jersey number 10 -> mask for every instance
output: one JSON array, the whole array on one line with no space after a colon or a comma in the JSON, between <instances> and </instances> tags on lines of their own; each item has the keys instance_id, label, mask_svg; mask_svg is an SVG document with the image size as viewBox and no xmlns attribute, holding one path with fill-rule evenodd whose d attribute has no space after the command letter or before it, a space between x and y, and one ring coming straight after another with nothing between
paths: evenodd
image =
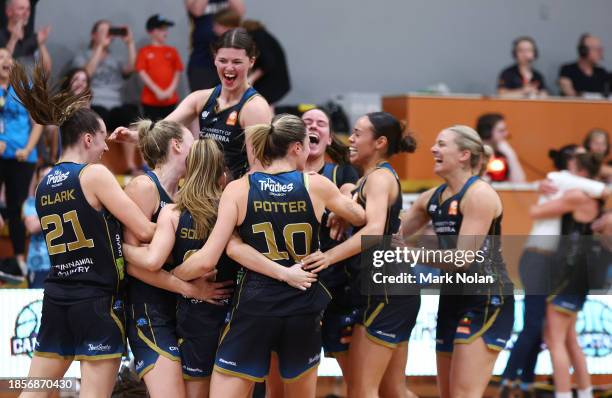
<instances>
[{"instance_id":1,"label":"jersey number 10","mask_svg":"<svg viewBox=\"0 0 612 398\"><path fill-rule=\"evenodd\" d=\"M313 232L311 224L305 223L299 223L287 224L283 230L283 235L287 251L280 251L276 239L273 227L271 222L265 222L252 225L252 230L254 234L259 233L263 233L265 237L268 249L267 253L262 253L271 260L275 261L282 260L288 260L290 256L296 263L300 262L302 258L308 256L311 252L311 244ZM294 236L297 234L303 234L305 241L305 253L295 253Z\"/></svg>"}]
</instances>

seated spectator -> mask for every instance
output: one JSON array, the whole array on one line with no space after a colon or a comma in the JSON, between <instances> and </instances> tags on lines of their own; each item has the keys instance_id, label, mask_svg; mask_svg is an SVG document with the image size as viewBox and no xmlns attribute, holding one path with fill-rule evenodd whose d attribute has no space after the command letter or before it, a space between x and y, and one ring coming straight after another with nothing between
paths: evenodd
<instances>
[{"instance_id":1,"label":"seated spectator","mask_svg":"<svg viewBox=\"0 0 612 398\"><path fill-rule=\"evenodd\" d=\"M486 174L489 179L494 182L512 182L517 183L526 181L526 177L517 155L507 140L509 135L506 123L502 114L495 113L482 114L477 121L476 129L485 144L489 145L494 149L494 154L489 161Z\"/></svg>"},{"instance_id":2,"label":"seated spectator","mask_svg":"<svg viewBox=\"0 0 612 398\"><path fill-rule=\"evenodd\" d=\"M595 94L602 96L608 94L608 76L606 70L598 65L603 59L603 47L599 38L585 32L580 38L577 49L579 57L577 62L566 64L561 67L560 72L559 85L561 90L561 94L565 96L587 96Z\"/></svg>"},{"instance_id":3,"label":"seated spectator","mask_svg":"<svg viewBox=\"0 0 612 398\"><path fill-rule=\"evenodd\" d=\"M33 66L36 56L40 56L40 61L47 72L51 72L52 62L46 44L51 28L47 26L43 28L38 32L33 32L33 25L29 25L33 19L31 12L30 0L6 0L5 7L6 23L0 24L0 47L5 47L11 54L13 58L24 64Z\"/></svg>"},{"instance_id":4,"label":"seated spectator","mask_svg":"<svg viewBox=\"0 0 612 398\"><path fill-rule=\"evenodd\" d=\"M140 49L137 57L136 68L144 85L141 97L141 101L144 117L155 121L163 119L173 111L178 101L178 96L176 90L183 67L178 51L173 47L166 45L168 27L174 26L174 23L156 14L149 18L146 24L146 28L152 43Z\"/></svg>"},{"instance_id":5,"label":"seated spectator","mask_svg":"<svg viewBox=\"0 0 612 398\"><path fill-rule=\"evenodd\" d=\"M514 98L533 98L547 96L546 87L543 75L537 70L533 68L533 63L538 57L538 50L535 42L533 38L526 36L522 36L513 41L512 55L516 62L515 64L503 70L500 75L498 81L498 94L503 97Z\"/></svg>"},{"instance_id":6,"label":"seated spectator","mask_svg":"<svg viewBox=\"0 0 612 398\"><path fill-rule=\"evenodd\" d=\"M76 56L72 66L84 68L90 77L91 88L93 96L91 108L101 116L105 123L108 131L112 131L119 126L131 124L138 116L139 112L137 106L130 104L125 104L122 99L121 92L124 81L134 70L136 52L133 37L129 27L123 27L110 30L111 26L109 21L99 20L93 25L89 48ZM109 48L114 38L120 38L128 48L128 60L124 63L116 56L110 52ZM136 172L135 149L134 144L122 144L128 173Z\"/></svg>"},{"instance_id":7,"label":"seated spectator","mask_svg":"<svg viewBox=\"0 0 612 398\"><path fill-rule=\"evenodd\" d=\"M40 182L49 172L51 168L51 164L48 163L38 166L34 177L30 195L23 204L22 216L27 231L30 236L27 259L28 288L38 288L42 289L44 286L44 281L50 269L50 260L44 235L41 228L40 220L37 214L35 204L35 194L36 188Z\"/></svg>"},{"instance_id":8,"label":"seated spectator","mask_svg":"<svg viewBox=\"0 0 612 398\"><path fill-rule=\"evenodd\" d=\"M224 9L230 8L240 15L244 15L245 9L243 0L185 0L185 4L192 27L191 32L191 50L189 59L187 72L191 91L206 89L214 87L220 83L218 77L210 47L220 36L213 31L214 14Z\"/></svg>"},{"instance_id":9,"label":"seated spectator","mask_svg":"<svg viewBox=\"0 0 612 398\"><path fill-rule=\"evenodd\" d=\"M6 190L7 217L9 224L10 236L15 257L22 271L25 271L25 228L20 215L22 205L28 194L28 190L38 157L36 146L42 132L42 126L33 123L26 109L16 98L14 88L9 85L9 77L13 62L9 51L5 49L0 49L0 186L4 185Z\"/></svg>"},{"instance_id":10,"label":"seated spectator","mask_svg":"<svg viewBox=\"0 0 612 398\"><path fill-rule=\"evenodd\" d=\"M245 20L242 25L253 38L259 53L249 78L253 86L268 102L272 106L280 101L290 90L290 81L287 63L284 51L281 45L276 38L267 31L264 25L257 21L253 20Z\"/></svg>"}]
</instances>

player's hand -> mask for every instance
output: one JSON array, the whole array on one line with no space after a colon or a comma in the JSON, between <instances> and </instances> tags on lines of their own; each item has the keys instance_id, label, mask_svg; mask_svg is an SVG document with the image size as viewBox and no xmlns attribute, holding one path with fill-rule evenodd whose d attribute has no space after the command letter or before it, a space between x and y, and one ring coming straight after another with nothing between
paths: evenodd
<instances>
[{"instance_id":1,"label":"player's hand","mask_svg":"<svg viewBox=\"0 0 612 398\"><path fill-rule=\"evenodd\" d=\"M113 132L108 138L109 141L113 141L121 143L138 143L138 131L131 130L125 127L120 126L116 128Z\"/></svg>"},{"instance_id":2,"label":"player's hand","mask_svg":"<svg viewBox=\"0 0 612 398\"><path fill-rule=\"evenodd\" d=\"M391 240L391 247L394 248L400 248L407 247L406 241L404 239L400 231L399 233L393 234Z\"/></svg>"},{"instance_id":3,"label":"player's hand","mask_svg":"<svg viewBox=\"0 0 612 398\"><path fill-rule=\"evenodd\" d=\"M601 242L607 249L612 251L612 212L608 212L593 222L592 227L593 231L597 233L600 237Z\"/></svg>"},{"instance_id":4,"label":"player's hand","mask_svg":"<svg viewBox=\"0 0 612 398\"><path fill-rule=\"evenodd\" d=\"M326 253L319 250L302 259L303 269L308 270L314 273L317 273L327 268L331 265L328 257Z\"/></svg>"},{"instance_id":5,"label":"player's hand","mask_svg":"<svg viewBox=\"0 0 612 398\"><path fill-rule=\"evenodd\" d=\"M205 301L215 305L223 305L221 301L230 298L233 292L233 281L215 282L210 281L205 277L201 277L189 282L193 288L189 295L192 298Z\"/></svg>"},{"instance_id":6,"label":"player's hand","mask_svg":"<svg viewBox=\"0 0 612 398\"><path fill-rule=\"evenodd\" d=\"M45 45L46 43L52 28L49 25L44 27L38 32L37 33L37 39L39 46Z\"/></svg>"},{"instance_id":7,"label":"player's hand","mask_svg":"<svg viewBox=\"0 0 612 398\"><path fill-rule=\"evenodd\" d=\"M546 195L553 195L558 192L558 188L551 179L545 179L541 180L538 184L538 192L539 192Z\"/></svg>"},{"instance_id":8,"label":"player's hand","mask_svg":"<svg viewBox=\"0 0 612 398\"><path fill-rule=\"evenodd\" d=\"M296 264L292 266L285 269L285 272L283 277L283 281L292 287L296 288L300 290L306 290L311 287L311 285L317 281L317 275L313 273L303 270L301 264Z\"/></svg>"},{"instance_id":9,"label":"player's hand","mask_svg":"<svg viewBox=\"0 0 612 398\"><path fill-rule=\"evenodd\" d=\"M0 157L3 154L6 149L7 144L5 143L7 142L1 141L0 142Z\"/></svg>"},{"instance_id":10,"label":"player's hand","mask_svg":"<svg viewBox=\"0 0 612 398\"><path fill-rule=\"evenodd\" d=\"M327 227L330 228L330 236L332 240L340 241L344 239L346 230L348 229L349 225L345 220L335 214L335 213L331 212L327 219Z\"/></svg>"}]
</instances>

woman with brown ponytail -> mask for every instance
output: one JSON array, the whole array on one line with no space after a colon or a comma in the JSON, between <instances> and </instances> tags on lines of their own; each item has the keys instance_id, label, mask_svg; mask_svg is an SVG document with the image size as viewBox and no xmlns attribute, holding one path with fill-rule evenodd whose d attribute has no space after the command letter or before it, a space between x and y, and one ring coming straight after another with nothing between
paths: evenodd
<instances>
[{"instance_id":1,"label":"woman with brown ponytail","mask_svg":"<svg viewBox=\"0 0 612 398\"><path fill-rule=\"evenodd\" d=\"M96 164L107 149L106 142L106 128L101 118L86 106L89 96L87 92L76 95L63 91L53 94L43 67L37 64L32 80L28 77L22 65L15 65L10 80L17 96L36 122L43 125L58 125L61 131L62 155L59 161L42 180L36 190L36 210L39 216L51 261L51 270L45 282L41 324L28 376L47 379L63 377L73 360L80 360L81 380L80 393L84 396L111 396L121 358L125 351L124 265L121 249L121 224L143 242L150 241L155 228L138 207L122 190L111 172L102 165Z\"/></svg>"},{"instance_id":2,"label":"woman with brown ponytail","mask_svg":"<svg viewBox=\"0 0 612 398\"><path fill-rule=\"evenodd\" d=\"M400 227L399 214L403 204L399 178L387 160L398 152L414 152L416 144L412 136L404 134L405 126L388 112L375 112L359 117L349 138L350 163L363 169L363 175L356 185L357 202L365 207L367 224L354 232L353 236L343 243L323 253L319 252L304 259L305 269L318 273L353 255L349 269L351 283L352 303L357 310L356 323L348 352L348 363L349 373L347 378L348 395L352 397L391 396L405 397L411 394L406 387L405 372L409 337L414 326L420 305L420 296L384 296L364 295L358 286L360 278L360 267L361 237L369 235L390 235L396 233Z\"/></svg>"}]
</instances>

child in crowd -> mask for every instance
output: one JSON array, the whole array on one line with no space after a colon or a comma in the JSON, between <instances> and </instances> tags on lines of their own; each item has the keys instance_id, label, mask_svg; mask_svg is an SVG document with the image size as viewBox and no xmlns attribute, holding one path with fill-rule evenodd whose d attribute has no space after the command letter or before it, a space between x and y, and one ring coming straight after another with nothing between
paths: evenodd
<instances>
[{"instance_id":1,"label":"child in crowd","mask_svg":"<svg viewBox=\"0 0 612 398\"><path fill-rule=\"evenodd\" d=\"M156 14L147 19L146 28L151 40L150 44L140 49L137 57L136 68L144 85L141 97L141 101L144 117L156 121L164 118L173 111L178 101L176 90L183 67L181 60L176 48L166 45L168 27L174 26L174 22L168 20Z\"/></svg>"}]
</instances>

